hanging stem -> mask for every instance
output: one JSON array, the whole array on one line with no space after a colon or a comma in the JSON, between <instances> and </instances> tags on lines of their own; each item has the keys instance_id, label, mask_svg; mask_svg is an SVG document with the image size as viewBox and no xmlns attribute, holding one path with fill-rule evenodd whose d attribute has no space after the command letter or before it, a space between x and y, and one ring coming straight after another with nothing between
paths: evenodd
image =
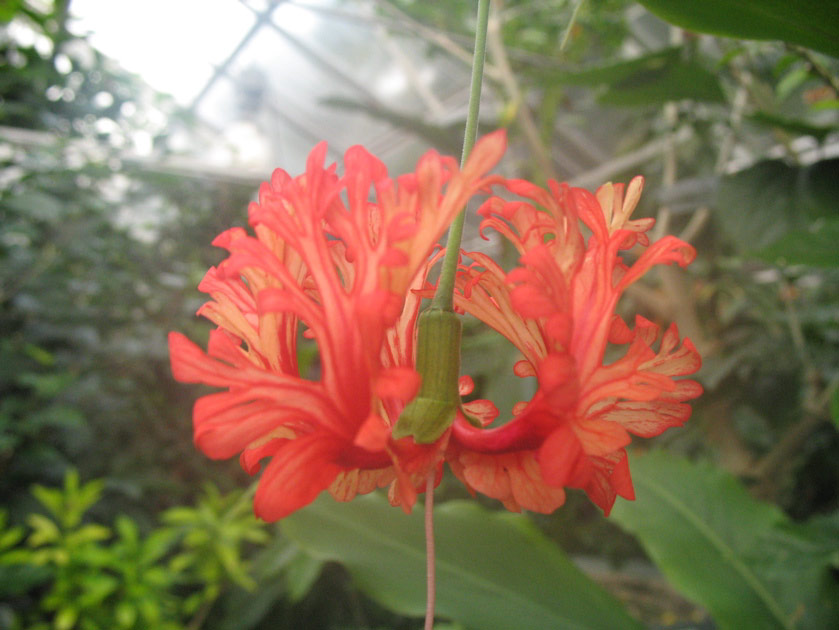
<instances>
[{"instance_id":1,"label":"hanging stem","mask_svg":"<svg viewBox=\"0 0 839 630\"><path fill-rule=\"evenodd\" d=\"M435 545L433 527L433 491L436 471L432 468L427 477L424 512L425 516L426 558L427 588L427 603L424 630L433 630L436 592Z\"/></svg>"},{"instance_id":2,"label":"hanging stem","mask_svg":"<svg viewBox=\"0 0 839 630\"><path fill-rule=\"evenodd\" d=\"M469 102L461 163L461 168L464 166L475 143L477 135L481 90L486 47L487 28L490 0L479 0ZM447 241L447 247L437 288L430 309L453 313L453 303L454 283L457 267L465 217L465 209L460 212L451 225ZM427 589L427 600L424 630L433 630L436 593L435 549L433 525L433 494L436 471L433 466L428 475L426 485L424 514L425 518ZM461 349L457 348L458 357Z\"/></svg>"},{"instance_id":3,"label":"hanging stem","mask_svg":"<svg viewBox=\"0 0 839 630\"><path fill-rule=\"evenodd\" d=\"M481 90L486 47L487 29L490 0L479 0L469 103L463 147L461 166L464 166L476 140L477 134ZM431 307L453 312L453 300L454 284L465 217L465 209L455 218L450 227L446 247L446 251L438 284Z\"/></svg>"}]
</instances>

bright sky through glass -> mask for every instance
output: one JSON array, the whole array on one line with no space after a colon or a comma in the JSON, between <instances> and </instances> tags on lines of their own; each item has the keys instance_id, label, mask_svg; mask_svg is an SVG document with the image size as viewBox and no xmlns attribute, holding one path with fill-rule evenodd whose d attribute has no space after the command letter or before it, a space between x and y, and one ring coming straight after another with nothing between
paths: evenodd
<instances>
[{"instance_id":1,"label":"bright sky through glass","mask_svg":"<svg viewBox=\"0 0 839 630\"><path fill-rule=\"evenodd\" d=\"M89 35L90 44L158 91L171 94L179 104L188 107L215 137L215 149L199 151L194 157L208 164L263 170L277 164L302 162L313 144L328 137L333 157L338 157L351 145L361 143L392 163L403 158L409 167L419 154L418 138L362 110L370 104L406 115L450 122L454 111L462 111L468 90L469 68L441 57L430 60L422 43L401 31L386 29L377 19L372 3L357 1L349 11L339 0L73 0L71 28L76 33Z\"/></svg>"},{"instance_id":2,"label":"bright sky through glass","mask_svg":"<svg viewBox=\"0 0 839 630\"><path fill-rule=\"evenodd\" d=\"M118 62L129 71L139 75L154 88L171 94L181 103L188 104L210 79L214 67L226 59L253 25L255 17L253 12L236 0L120 0L73 0L71 10L74 17L73 30L78 33L91 33L90 42L98 49Z\"/></svg>"}]
</instances>

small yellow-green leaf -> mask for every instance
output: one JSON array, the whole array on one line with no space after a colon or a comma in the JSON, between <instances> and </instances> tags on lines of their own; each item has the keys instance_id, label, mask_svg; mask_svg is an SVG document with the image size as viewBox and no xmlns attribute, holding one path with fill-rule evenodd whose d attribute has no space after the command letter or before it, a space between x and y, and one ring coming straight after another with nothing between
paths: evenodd
<instances>
[{"instance_id":1,"label":"small yellow-green leaf","mask_svg":"<svg viewBox=\"0 0 839 630\"><path fill-rule=\"evenodd\" d=\"M33 531L28 538L28 544L33 547L37 547L46 544L51 543L59 539L61 534L57 525L51 520L40 514L30 514L27 518L27 522Z\"/></svg>"},{"instance_id":2,"label":"small yellow-green leaf","mask_svg":"<svg viewBox=\"0 0 839 630\"><path fill-rule=\"evenodd\" d=\"M73 607L68 606L61 609L57 614L54 620L54 626L55 630L70 630L75 624L78 617L78 611Z\"/></svg>"},{"instance_id":3,"label":"small yellow-green leaf","mask_svg":"<svg viewBox=\"0 0 839 630\"><path fill-rule=\"evenodd\" d=\"M34 485L31 491L37 500L50 512L57 517L61 515L63 511L63 501L62 494L60 490L48 488L40 485Z\"/></svg>"},{"instance_id":4,"label":"small yellow-green leaf","mask_svg":"<svg viewBox=\"0 0 839 630\"><path fill-rule=\"evenodd\" d=\"M130 602L121 602L117 605L115 613L117 624L122 628L132 628L137 618L137 610Z\"/></svg>"}]
</instances>

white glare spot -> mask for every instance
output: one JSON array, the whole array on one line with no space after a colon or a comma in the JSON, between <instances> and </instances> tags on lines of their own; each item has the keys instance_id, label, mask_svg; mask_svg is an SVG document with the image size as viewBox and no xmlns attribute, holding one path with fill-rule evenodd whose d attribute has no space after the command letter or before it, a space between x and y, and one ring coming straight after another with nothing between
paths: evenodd
<instances>
[{"instance_id":1,"label":"white glare spot","mask_svg":"<svg viewBox=\"0 0 839 630\"><path fill-rule=\"evenodd\" d=\"M105 109L113 105L114 101L113 95L110 93L105 91L101 91L95 94L92 100L94 106L101 109Z\"/></svg>"}]
</instances>

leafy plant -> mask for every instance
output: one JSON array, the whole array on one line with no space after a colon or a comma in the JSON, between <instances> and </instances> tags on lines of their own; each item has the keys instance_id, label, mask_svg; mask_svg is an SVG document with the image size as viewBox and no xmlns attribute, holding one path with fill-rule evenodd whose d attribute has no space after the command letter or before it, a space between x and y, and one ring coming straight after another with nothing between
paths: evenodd
<instances>
[{"instance_id":1,"label":"leafy plant","mask_svg":"<svg viewBox=\"0 0 839 630\"><path fill-rule=\"evenodd\" d=\"M559 547L543 536L524 516L492 513L470 502L452 501L436 507L438 614L468 627L490 630L514 627L525 622L528 628L608 629L641 627L611 596L580 572ZM424 570L425 554L422 513L417 509L410 517L393 508L380 496L368 495L345 505L324 499L282 521L282 530L312 556L338 561L349 569L360 589L389 608L408 615L421 616L425 605Z\"/></svg>"},{"instance_id":2,"label":"leafy plant","mask_svg":"<svg viewBox=\"0 0 839 630\"><path fill-rule=\"evenodd\" d=\"M153 627L173 630L178 628L176 600L170 591L175 581L175 575L156 565L169 549L172 539L168 532L160 531L144 539L140 538L136 524L126 517L119 517L115 523L116 539L106 543L113 535L111 528L83 521L84 514L101 498L103 482L96 480L80 485L77 472L71 471L66 475L63 489L52 489L35 485L33 492L48 514L31 514L27 520L31 530L26 543L33 549L30 559L32 564L50 569L52 576L52 583L40 602L40 607L52 616L51 627L56 630L117 628L126 630Z\"/></svg>"},{"instance_id":3,"label":"leafy plant","mask_svg":"<svg viewBox=\"0 0 839 630\"><path fill-rule=\"evenodd\" d=\"M722 630L741 628L799 630L833 627L839 623L839 582L835 571L839 566L839 539L836 535L838 513L796 525L774 505L756 500L730 475L707 464L695 464L661 451L634 458L633 469L637 500L616 505L613 518L638 537L653 559L674 586L708 609Z\"/></svg>"},{"instance_id":4,"label":"leafy plant","mask_svg":"<svg viewBox=\"0 0 839 630\"><path fill-rule=\"evenodd\" d=\"M281 538L272 539L264 524L255 519L250 508L250 493L233 492L225 496L208 483L196 507L173 507L162 515L163 525L143 534L137 523L126 515L117 515L112 528L89 520L90 511L101 501L105 482L96 479L81 485L77 471L68 471L61 489L35 485L31 491L45 513L30 513L25 526L9 526L6 512L0 512L0 594L12 604L6 611L15 621L14 628L65 630L125 630L201 628L221 595L233 596L228 608L237 606L239 592L255 593L255 572L263 580L272 579L275 585L262 605L239 612L237 623L249 618L253 628L279 600L299 601L320 572L320 565ZM250 556L256 558L255 568L251 568Z\"/></svg>"},{"instance_id":5,"label":"leafy plant","mask_svg":"<svg viewBox=\"0 0 839 630\"><path fill-rule=\"evenodd\" d=\"M256 584L242 555L246 546L263 545L269 541L269 535L262 522L256 520L251 509L252 491L222 495L213 485L205 485L204 491L195 507L173 507L162 514L162 520L168 527L168 532L179 538L179 550L169 563L169 569L173 574L182 575L185 581L204 585L184 601L184 613L204 616L219 596L224 586L230 582L252 592Z\"/></svg>"}]
</instances>

